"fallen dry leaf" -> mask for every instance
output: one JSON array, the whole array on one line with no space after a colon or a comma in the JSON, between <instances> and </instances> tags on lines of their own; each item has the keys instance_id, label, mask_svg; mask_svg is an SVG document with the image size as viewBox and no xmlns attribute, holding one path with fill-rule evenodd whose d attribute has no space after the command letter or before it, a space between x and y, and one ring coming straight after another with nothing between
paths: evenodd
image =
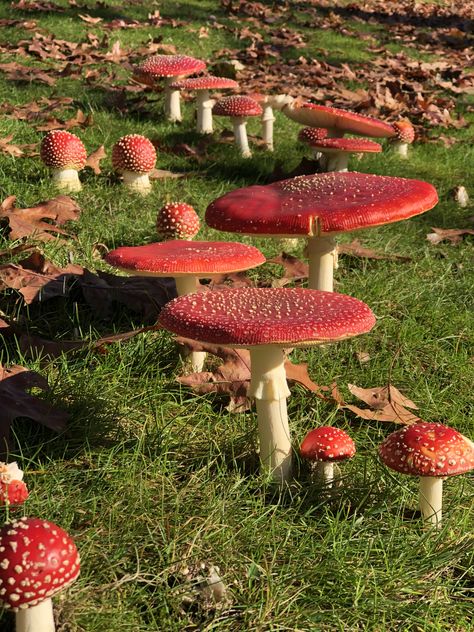
<instances>
[{"instance_id":1,"label":"fallen dry leaf","mask_svg":"<svg viewBox=\"0 0 474 632\"><path fill-rule=\"evenodd\" d=\"M411 261L411 257L395 254L380 253L369 248L364 247L359 240L356 239L349 243L338 244L337 249L338 254L378 260L388 260Z\"/></svg>"},{"instance_id":2,"label":"fallen dry leaf","mask_svg":"<svg viewBox=\"0 0 474 632\"><path fill-rule=\"evenodd\" d=\"M289 283L307 278L309 273L309 268L308 264L300 260L296 257L285 252L282 252L281 255L268 260L267 262L277 264L283 266L285 272L283 277L276 279L272 282L272 287L283 287Z\"/></svg>"},{"instance_id":3,"label":"fallen dry leaf","mask_svg":"<svg viewBox=\"0 0 474 632\"><path fill-rule=\"evenodd\" d=\"M444 229L440 228L432 227L433 233L427 234L426 238L431 244L436 245L446 240L450 242L453 246L461 242L463 236L468 235L474 235L474 229Z\"/></svg>"},{"instance_id":4,"label":"fallen dry leaf","mask_svg":"<svg viewBox=\"0 0 474 632\"><path fill-rule=\"evenodd\" d=\"M413 413L410 409L419 409L414 403L400 392L397 388L391 385L366 389L351 384L347 384L350 392L369 406L370 408L363 409L359 407L341 402L339 404L341 408L350 410L362 419L408 425L421 421L419 417Z\"/></svg>"},{"instance_id":5,"label":"fallen dry leaf","mask_svg":"<svg viewBox=\"0 0 474 632\"><path fill-rule=\"evenodd\" d=\"M158 169L154 168L149 174L149 178L153 180L166 179L170 178L171 179L177 179L186 177L190 174L186 173L179 173L173 172L166 170Z\"/></svg>"},{"instance_id":6,"label":"fallen dry leaf","mask_svg":"<svg viewBox=\"0 0 474 632\"><path fill-rule=\"evenodd\" d=\"M100 165L100 161L107 156L104 146L105 145L101 145L88 156L86 162L86 166L91 168L97 176L101 173Z\"/></svg>"}]
</instances>

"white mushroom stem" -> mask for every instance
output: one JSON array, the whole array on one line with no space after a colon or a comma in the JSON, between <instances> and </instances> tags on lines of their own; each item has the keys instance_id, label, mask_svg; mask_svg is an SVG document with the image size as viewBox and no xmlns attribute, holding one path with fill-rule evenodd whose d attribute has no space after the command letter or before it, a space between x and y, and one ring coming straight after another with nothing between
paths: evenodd
<instances>
[{"instance_id":1,"label":"white mushroom stem","mask_svg":"<svg viewBox=\"0 0 474 632\"><path fill-rule=\"evenodd\" d=\"M25 609L21 609L16 612L15 622L16 624L16 632L55 632L55 626L53 612L52 601L50 597L38 604Z\"/></svg>"},{"instance_id":2,"label":"white mushroom stem","mask_svg":"<svg viewBox=\"0 0 474 632\"><path fill-rule=\"evenodd\" d=\"M72 192L76 191L80 191L82 188L77 169L54 169L52 172L53 180L56 186L61 189Z\"/></svg>"},{"instance_id":3,"label":"white mushroom stem","mask_svg":"<svg viewBox=\"0 0 474 632\"><path fill-rule=\"evenodd\" d=\"M209 90L199 90L196 97L197 115L196 132L202 134L211 134L213 131L213 123L212 110L215 100L211 99L209 95Z\"/></svg>"},{"instance_id":4,"label":"white mushroom stem","mask_svg":"<svg viewBox=\"0 0 474 632\"><path fill-rule=\"evenodd\" d=\"M180 104L180 91L170 88L170 84L177 80L180 77L165 77L165 102L164 107L165 111L165 115L168 120L172 122L179 122L182 120Z\"/></svg>"},{"instance_id":5,"label":"white mushroom stem","mask_svg":"<svg viewBox=\"0 0 474 632\"><path fill-rule=\"evenodd\" d=\"M262 122L263 128L262 132L262 136L265 146L269 151L273 151L274 147L273 142L273 130L275 118L273 111L272 105L266 103L263 107Z\"/></svg>"},{"instance_id":6,"label":"white mushroom stem","mask_svg":"<svg viewBox=\"0 0 474 632\"><path fill-rule=\"evenodd\" d=\"M334 463L329 461L318 461L316 468L316 475L320 483L328 487L332 486L334 479Z\"/></svg>"},{"instance_id":7,"label":"white mushroom stem","mask_svg":"<svg viewBox=\"0 0 474 632\"><path fill-rule=\"evenodd\" d=\"M420 477L419 496L419 505L423 518L437 527L441 527L442 513L442 501L443 477L433 477L426 476Z\"/></svg>"},{"instance_id":8,"label":"white mushroom stem","mask_svg":"<svg viewBox=\"0 0 474 632\"><path fill-rule=\"evenodd\" d=\"M245 117L236 117L232 118L235 141L240 150L242 157L251 157L251 152L249 147L246 129L247 122Z\"/></svg>"},{"instance_id":9,"label":"white mushroom stem","mask_svg":"<svg viewBox=\"0 0 474 632\"><path fill-rule=\"evenodd\" d=\"M348 172L348 166L350 153L344 152L340 152L333 154L328 154L326 158L327 162L326 167L326 172Z\"/></svg>"},{"instance_id":10,"label":"white mushroom stem","mask_svg":"<svg viewBox=\"0 0 474 632\"><path fill-rule=\"evenodd\" d=\"M136 192L146 195L150 192L152 187L150 182L148 173L141 173L126 171L122 172L123 181L126 187Z\"/></svg>"},{"instance_id":11,"label":"white mushroom stem","mask_svg":"<svg viewBox=\"0 0 474 632\"><path fill-rule=\"evenodd\" d=\"M395 153L400 157L403 158L408 158L408 143L396 141L393 146L394 146Z\"/></svg>"},{"instance_id":12,"label":"white mushroom stem","mask_svg":"<svg viewBox=\"0 0 474 632\"><path fill-rule=\"evenodd\" d=\"M307 247L309 263L309 271L308 288L329 291L333 291L333 281L334 271L337 260L337 248L334 238L330 236L324 237L309 237Z\"/></svg>"},{"instance_id":13,"label":"white mushroom stem","mask_svg":"<svg viewBox=\"0 0 474 632\"><path fill-rule=\"evenodd\" d=\"M198 278L193 275L186 275L184 276L179 276L175 277L175 280L178 296L186 295L197 292ZM193 372L201 372L203 368L207 355L206 352L200 351L195 351L187 352L183 346L182 348L181 357L190 365Z\"/></svg>"},{"instance_id":14,"label":"white mushroom stem","mask_svg":"<svg viewBox=\"0 0 474 632\"><path fill-rule=\"evenodd\" d=\"M265 470L279 483L287 481L291 478L292 460L292 452L286 402L290 394L286 379L286 374L284 366L285 356L282 348L270 345L263 345L250 348L251 358L251 380L249 392L250 397L255 398L257 411L260 449L260 459Z\"/></svg>"}]
</instances>

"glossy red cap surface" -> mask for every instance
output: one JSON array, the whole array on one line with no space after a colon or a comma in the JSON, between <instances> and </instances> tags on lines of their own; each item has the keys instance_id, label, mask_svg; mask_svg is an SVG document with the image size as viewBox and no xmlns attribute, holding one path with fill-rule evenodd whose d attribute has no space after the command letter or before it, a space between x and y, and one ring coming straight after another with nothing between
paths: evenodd
<instances>
[{"instance_id":1,"label":"glossy red cap surface","mask_svg":"<svg viewBox=\"0 0 474 632\"><path fill-rule=\"evenodd\" d=\"M174 239L187 240L191 239L199 232L200 224L199 216L191 205L183 202L171 202L164 205L162 209L158 213L156 226L158 235L163 239Z\"/></svg>"},{"instance_id":2,"label":"glossy red cap surface","mask_svg":"<svg viewBox=\"0 0 474 632\"><path fill-rule=\"evenodd\" d=\"M298 139L310 145L314 142L320 141L328 137L328 131L326 128L312 127L305 127L300 130L298 134Z\"/></svg>"},{"instance_id":3,"label":"glossy red cap surface","mask_svg":"<svg viewBox=\"0 0 474 632\"><path fill-rule=\"evenodd\" d=\"M339 461L351 458L356 453L356 448L353 440L346 432L339 428L328 426L323 426L311 430L306 436L300 446L300 453L303 458L315 461Z\"/></svg>"},{"instance_id":4,"label":"glossy red cap surface","mask_svg":"<svg viewBox=\"0 0 474 632\"><path fill-rule=\"evenodd\" d=\"M344 173L327 173L296 177L266 185L242 188L230 192L212 202L206 211L205 219L208 225L219 230L249 234L286 235L299 235L312 236L350 231L384 224L406 219L431 209L438 201L437 191L431 184L417 180L352 172Z\"/></svg>"},{"instance_id":5,"label":"glossy red cap surface","mask_svg":"<svg viewBox=\"0 0 474 632\"><path fill-rule=\"evenodd\" d=\"M396 140L403 143L411 144L415 139L415 131L410 121L406 120L402 120L397 122L393 123L393 127L396 133Z\"/></svg>"},{"instance_id":6,"label":"glossy red cap surface","mask_svg":"<svg viewBox=\"0 0 474 632\"><path fill-rule=\"evenodd\" d=\"M195 90L204 90L227 89L235 89L239 87L238 82L229 78L224 77L206 76L201 77L184 79L173 82L170 87L174 89Z\"/></svg>"},{"instance_id":7,"label":"glossy red cap surface","mask_svg":"<svg viewBox=\"0 0 474 632\"><path fill-rule=\"evenodd\" d=\"M470 471L474 468L474 443L454 429L439 423L428 423L424 422L407 426L389 435L379 447L379 454L382 461L390 468L401 473L420 476L442 477L460 474Z\"/></svg>"},{"instance_id":8,"label":"glossy red cap surface","mask_svg":"<svg viewBox=\"0 0 474 632\"><path fill-rule=\"evenodd\" d=\"M319 140L315 139L307 142L315 149L319 149L323 152L330 153L377 153L382 151L382 146L378 143L367 139L347 138L324 138Z\"/></svg>"},{"instance_id":9,"label":"glossy red cap surface","mask_svg":"<svg viewBox=\"0 0 474 632\"><path fill-rule=\"evenodd\" d=\"M146 173L151 171L154 167L156 163L156 151L150 140L143 136L138 134L130 134L119 139L114 145L112 149L112 163L114 168L118 171L126 171L140 173Z\"/></svg>"},{"instance_id":10,"label":"glossy red cap surface","mask_svg":"<svg viewBox=\"0 0 474 632\"><path fill-rule=\"evenodd\" d=\"M75 135L65 130L52 130L45 135L41 143L40 152L40 156L44 164L49 167L57 169L71 169L80 170L85 166L87 158L87 153L84 145L80 139Z\"/></svg>"},{"instance_id":11,"label":"glossy red cap surface","mask_svg":"<svg viewBox=\"0 0 474 632\"><path fill-rule=\"evenodd\" d=\"M53 523L35 518L22 518L16 521L5 524L0 531L0 572L1 600L6 608L16 610L22 607L33 606L51 597L72 583L80 573L80 558L73 540L65 531Z\"/></svg>"},{"instance_id":12,"label":"glossy red cap surface","mask_svg":"<svg viewBox=\"0 0 474 632\"><path fill-rule=\"evenodd\" d=\"M236 242L219 242L174 240L133 247L121 247L108 253L104 258L109 264L129 271L146 272L171 276L179 274L220 274L245 270L260 265L265 262L265 257L257 248Z\"/></svg>"},{"instance_id":13,"label":"glossy red cap surface","mask_svg":"<svg viewBox=\"0 0 474 632\"><path fill-rule=\"evenodd\" d=\"M223 116L236 117L257 116L261 115L263 111L261 105L256 101L250 97L237 95L232 95L221 99L215 104L212 111L214 115Z\"/></svg>"},{"instance_id":14,"label":"glossy red cap surface","mask_svg":"<svg viewBox=\"0 0 474 632\"><path fill-rule=\"evenodd\" d=\"M192 74L204 70L206 66L205 62L186 55L154 55L141 63L138 67L138 75L145 74L154 78L179 76Z\"/></svg>"},{"instance_id":15,"label":"glossy red cap surface","mask_svg":"<svg viewBox=\"0 0 474 632\"><path fill-rule=\"evenodd\" d=\"M13 480L8 483L0 482L0 505L17 505L22 504L29 498L29 493L26 485L23 481L17 480Z\"/></svg>"},{"instance_id":16,"label":"glossy red cap surface","mask_svg":"<svg viewBox=\"0 0 474 632\"><path fill-rule=\"evenodd\" d=\"M374 137L390 137L395 136L395 131L392 125L376 118L341 109L309 103L305 103L300 105L294 103L284 107L282 111L291 119L301 124L313 127L321 127L329 129L336 129L341 132Z\"/></svg>"},{"instance_id":17,"label":"glossy red cap surface","mask_svg":"<svg viewBox=\"0 0 474 632\"><path fill-rule=\"evenodd\" d=\"M238 288L183 296L168 303L160 314L159 323L170 331L199 341L234 346L248 346L269 344L302 346L343 339L367 332L375 325L375 318L370 308L358 299L337 293L297 288Z\"/></svg>"}]
</instances>

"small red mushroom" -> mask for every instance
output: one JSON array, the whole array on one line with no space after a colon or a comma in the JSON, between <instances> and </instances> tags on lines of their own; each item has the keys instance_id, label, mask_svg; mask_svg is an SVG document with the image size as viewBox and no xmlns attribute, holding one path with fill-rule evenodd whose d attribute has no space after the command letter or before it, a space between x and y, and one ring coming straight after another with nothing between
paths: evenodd
<instances>
[{"instance_id":1,"label":"small red mushroom","mask_svg":"<svg viewBox=\"0 0 474 632\"><path fill-rule=\"evenodd\" d=\"M331 486L334 479L334 462L340 461L352 458L356 451L354 442L350 436L343 430L335 427L327 426L323 426L314 429L309 432L304 439L300 447L300 453L303 458L311 462L316 462L316 472L318 477L325 486Z\"/></svg>"},{"instance_id":2,"label":"small red mushroom","mask_svg":"<svg viewBox=\"0 0 474 632\"><path fill-rule=\"evenodd\" d=\"M396 152L401 158L408 158L408 145L413 143L415 139L415 131L410 121L406 119L403 119L392 124L396 134L393 142Z\"/></svg>"},{"instance_id":3,"label":"small red mushroom","mask_svg":"<svg viewBox=\"0 0 474 632\"><path fill-rule=\"evenodd\" d=\"M23 471L19 469L16 462L6 463L0 462L0 505L18 505L22 504L27 500L29 493L26 485L23 481Z\"/></svg>"},{"instance_id":4,"label":"small red mushroom","mask_svg":"<svg viewBox=\"0 0 474 632\"><path fill-rule=\"evenodd\" d=\"M151 189L149 174L154 168L156 163L156 151L150 140L143 136L138 134L130 134L119 139L112 148L112 163L114 168L123 176L124 184L129 188L144 195L148 194Z\"/></svg>"},{"instance_id":5,"label":"small red mushroom","mask_svg":"<svg viewBox=\"0 0 474 632\"><path fill-rule=\"evenodd\" d=\"M80 558L73 540L66 532L55 524L41 519L24 517L19 520L5 524L0 531L0 599L4 607L16 613L16 632L54 632L55 628L51 598L74 582L80 571Z\"/></svg>"},{"instance_id":6,"label":"small red mushroom","mask_svg":"<svg viewBox=\"0 0 474 632\"><path fill-rule=\"evenodd\" d=\"M246 118L250 116L260 116L263 112L262 108L259 103L250 97L242 96L229 96L221 99L213 106L213 115L230 117L233 123L235 141L241 152L242 157L246 158L251 156L251 152L249 147L246 129Z\"/></svg>"},{"instance_id":7,"label":"small red mushroom","mask_svg":"<svg viewBox=\"0 0 474 632\"><path fill-rule=\"evenodd\" d=\"M317 139L313 137L306 142L316 151L322 154L324 158L323 163L324 170L328 172L344 172L348 171L348 167L349 159L352 154L373 153L378 153L382 151L382 146L378 143L367 139L353 138L327 138ZM301 133L299 137L304 137ZM307 139L310 134L306 134Z\"/></svg>"},{"instance_id":8,"label":"small red mushroom","mask_svg":"<svg viewBox=\"0 0 474 632\"><path fill-rule=\"evenodd\" d=\"M162 209L158 213L156 225L158 236L165 240L175 239L192 240L200 230L200 222L199 217L192 206L183 202L171 202L164 205Z\"/></svg>"},{"instance_id":9,"label":"small red mushroom","mask_svg":"<svg viewBox=\"0 0 474 632\"><path fill-rule=\"evenodd\" d=\"M52 130L45 135L41 143L40 152L40 156L44 164L53 169L53 180L58 187L67 191L77 191L81 190L81 184L77 172L84 168L87 158L87 153L83 143L76 135L64 130Z\"/></svg>"}]
</instances>

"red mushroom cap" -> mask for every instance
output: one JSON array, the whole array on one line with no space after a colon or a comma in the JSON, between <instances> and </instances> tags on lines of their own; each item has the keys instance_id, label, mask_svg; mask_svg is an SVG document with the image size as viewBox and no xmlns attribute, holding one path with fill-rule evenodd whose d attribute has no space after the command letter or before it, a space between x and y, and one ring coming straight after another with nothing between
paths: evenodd
<instances>
[{"instance_id":1,"label":"red mushroom cap","mask_svg":"<svg viewBox=\"0 0 474 632\"><path fill-rule=\"evenodd\" d=\"M315 141L320 141L328 137L328 131L326 128L312 127L305 127L300 130L298 134L298 138L300 141L305 142L310 145Z\"/></svg>"},{"instance_id":2,"label":"red mushroom cap","mask_svg":"<svg viewBox=\"0 0 474 632\"><path fill-rule=\"evenodd\" d=\"M104 259L112 266L131 271L172 276L189 274L206 275L221 274L249 269L265 262L265 258L259 250L255 247L235 242L213 242L174 240L133 247L121 247L108 253Z\"/></svg>"},{"instance_id":3,"label":"red mushroom cap","mask_svg":"<svg viewBox=\"0 0 474 632\"><path fill-rule=\"evenodd\" d=\"M312 147L327 153L377 153L382 151L382 146L378 143L367 139L345 138L325 138L318 140L319 139L307 140L308 144Z\"/></svg>"},{"instance_id":4,"label":"red mushroom cap","mask_svg":"<svg viewBox=\"0 0 474 632\"><path fill-rule=\"evenodd\" d=\"M238 288L183 296L168 303L160 314L159 323L170 331L199 341L241 347L270 344L298 346L305 346L324 341L337 340L368 332L375 325L375 317L369 307L357 299L337 293L297 288Z\"/></svg>"},{"instance_id":5,"label":"red mushroom cap","mask_svg":"<svg viewBox=\"0 0 474 632\"><path fill-rule=\"evenodd\" d=\"M219 116L239 117L258 116L262 114L263 112L261 105L256 101L250 97L237 95L232 95L221 99L215 104L212 110L213 114Z\"/></svg>"},{"instance_id":6,"label":"red mushroom cap","mask_svg":"<svg viewBox=\"0 0 474 632\"><path fill-rule=\"evenodd\" d=\"M29 498L29 493L26 485L23 481L17 480L13 480L8 483L0 482L0 505L19 505L24 503Z\"/></svg>"},{"instance_id":7,"label":"red mushroom cap","mask_svg":"<svg viewBox=\"0 0 474 632\"><path fill-rule=\"evenodd\" d=\"M74 581L80 573L80 558L74 542L66 532L52 522L35 518L20 518L22 519L4 525L0 531L0 596L5 608L16 610L35 605L51 597Z\"/></svg>"},{"instance_id":8,"label":"red mushroom cap","mask_svg":"<svg viewBox=\"0 0 474 632\"><path fill-rule=\"evenodd\" d=\"M252 186L232 191L217 199L207 208L205 218L208 225L219 230L249 234L286 235L300 235L311 236L349 231L403 220L431 209L438 201L437 191L431 184L417 180L352 172L344 173L329 173L301 176L267 185Z\"/></svg>"},{"instance_id":9,"label":"red mushroom cap","mask_svg":"<svg viewBox=\"0 0 474 632\"><path fill-rule=\"evenodd\" d=\"M198 233L200 226L200 222L199 217L193 207L183 202L169 202L159 211L156 224L158 235L164 239L178 239L187 240L191 239Z\"/></svg>"},{"instance_id":10,"label":"red mushroom cap","mask_svg":"<svg viewBox=\"0 0 474 632\"><path fill-rule=\"evenodd\" d=\"M203 70L206 66L205 62L186 55L165 55L155 55L147 59L140 64L137 69L139 76L144 75L148 75L154 78L179 76L192 74Z\"/></svg>"},{"instance_id":11,"label":"red mushroom cap","mask_svg":"<svg viewBox=\"0 0 474 632\"><path fill-rule=\"evenodd\" d=\"M284 108L283 112L290 118L301 124L316 127L321 127L333 129L358 135L376 137L391 137L395 136L395 131L392 125L372 117L341 109L309 103L305 103L299 106L294 104Z\"/></svg>"},{"instance_id":12,"label":"red mushroom cap","mask_svg":"<svg viewBox=\"0 0 474 632\"><path fill-rule=\"evenodd\" d=\"M196 90L232 89L238 88L239 86L238 82L232 79L224 77L206 76L201 77L183 79L175 81L169 87L173 89Z\"/></svg>"},{"instance_id":13,"label":"red mushroom cap","mask_svg":"<svg viewBox=\"0 0 474 632\"><path fill-rule=\"evenodd\" d=\"M343 430L335 427L328 426L324 426L313 429L309 432L304 439L300 447L300 453L303 458L314 461L321 461L328 462L345 460L353 457L356 451L354 442L350 436Z\"/></svg>"},{"instance_id":14,"label":"red mushroom cap","mask_svg":"<svg viewBox=\"0 0 474 632\"><path fill-rule=\"evenodd\" d=\"M127 171L139 173L148 173L153 169L156 163L156 152L154 147L150 140L143 136L138 134L130 134L119 139L114 145L112 149L112 163L114 168L118 171Z\"/></svg>"},{"instance_id":15,"label":"red mushroom cap","mask_svg":"<svg viewBox=\"0 0 474 632\"><path fill-rule=\"evenodd\" d=\"M390 434L379 447L379 454L382 461L390 468L401 473L419 476L443 477L465 473L474 468L474 444L466 437L454 429L439 423L429 423L424 422L410 425Z\"/></svg>"},{"instance_id":16,"label":"red mushroom cap","mask_svg":"<svg viewBox=\"0 0 474 632\"><path fill-rule=\"evenodd\" d=\"M87 153L84 145L80 139L75 135L67 131L61 130L52 130L46 134L42 140L40 150L40 156L44 164L49 167L56 169L71 169L80 170L85 166L87 158Z\"/></svg>"},{"instance_id":17,"label":"red mushroom cap","mask_svg":"<svg viewBox=\"0 0 474 632\"><path fill-rule=\"evenodd\" d=\"M393 123L393 127L396 133L396 140L403 143L411 144L415 139L415 131L410 121L406 120L402 120L397 122Z\"/></svg>"}]
</instances>

